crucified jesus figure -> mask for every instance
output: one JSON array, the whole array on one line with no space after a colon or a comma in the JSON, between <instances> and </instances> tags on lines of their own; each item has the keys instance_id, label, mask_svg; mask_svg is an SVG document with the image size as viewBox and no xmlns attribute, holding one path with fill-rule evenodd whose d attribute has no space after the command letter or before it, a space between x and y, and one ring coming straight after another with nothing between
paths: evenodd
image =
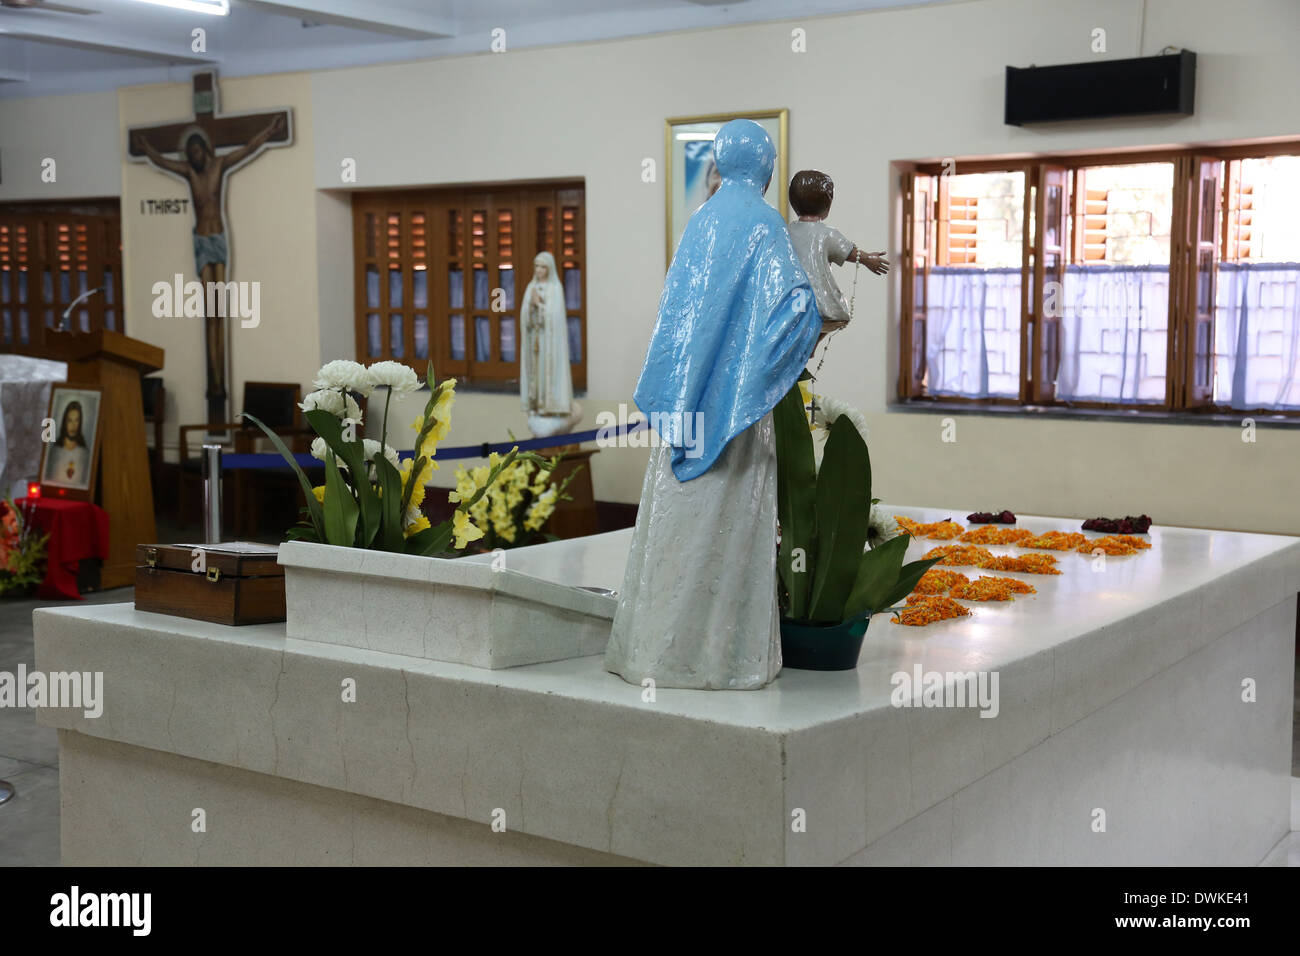
<instances>
[{"instance_id":1,"label":"crucified jesus figure","mask_svg":"<svg viewBox=\"0 0 1300 956\"><path fill-rule=\"evenodd\" d=\"M229 260L229 247L222 203L224 178L228 172L262 148L270 138L283 132L286 127L284 114L277 114L267 126L236 149L219 155L214 151L207 135L201 128L194 127L184 141L184 159L171 159L159 152L146 135L137 132L132 135L133 151L143 153L154 166L180 176L188 182L195 216L193 239L196 275L207 290L209 282L225 283ZM226 395L225 315L205 315L209 410L224 406ZM230 297L218 297L217 301L225 303Z\"/></svg>"}]
</instances>

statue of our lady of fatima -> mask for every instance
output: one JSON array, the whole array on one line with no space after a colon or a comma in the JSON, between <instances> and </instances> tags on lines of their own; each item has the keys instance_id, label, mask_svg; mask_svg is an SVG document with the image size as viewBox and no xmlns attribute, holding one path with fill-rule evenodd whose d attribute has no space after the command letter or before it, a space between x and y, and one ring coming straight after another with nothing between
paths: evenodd
<instances>
[{"instance_id":1,"label":"statue of our lady of fatima","mask_svg":"<svg viewBox=\"0 0 1300 956\"><path fill-rule=\"evenodd\" d=\"M773 175L775 148L763 128L750 120L733 120L718 130L713 155L722 179L720 188L691 216L667 275L653 334L634 398L660 436L646 472L628 563L605 659L606 668L635 684L651 678L657 686L705 689L759 689L775 678L781 666L776 586L776 456L771 411L794 384L811 353L821 327L814 296L780 213L762 198Z\"/></svg>"}]
</instances>

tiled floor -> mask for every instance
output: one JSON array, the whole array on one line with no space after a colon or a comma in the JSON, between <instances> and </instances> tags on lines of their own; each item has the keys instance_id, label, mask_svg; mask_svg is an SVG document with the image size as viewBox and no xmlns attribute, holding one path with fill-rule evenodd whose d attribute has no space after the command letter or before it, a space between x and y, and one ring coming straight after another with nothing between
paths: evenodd
<instances>
[{"instance_id":1,"label":"tiled floor","mask_svg":"<svg viewBox=\"0 0 1300 956\"><path fill-rule=\"evenodd\" d=\"M0 711L0 779L8 781L15 789L15 796L0 807L0 866L58 865L60 857L58 755L56 730L36 725L34 709L29 708L6 708ZM6 599L0 605L0 671L14 673L19 662L34 668L33 635L31 613L35 607L80 603ZM132 600L133 591L128 588L87 595L87 602L114 603Z\"/></svg>"},{"instance_id":2,"label":"tiled floor","mask_svg":"<svg viewBox=\"0 0 1300 956\"><path fill-rule=\"evenodd\" d=\"M57 734L53 729L37 726L32 708L0 710L0 780L7 780L15 787L16 795L0 807L0 866L58 865L60 853ZM34 667L32 609L56 602L29 600L0 602L0 671L14 672L19 662ZM1292 832L1283 838L1260 865L1300 867L1300 665L1297 669L1292 778ZM126 588L86 595L91 603L117 603L132 600L133 590Z\"/></svg>"}]
</instances>

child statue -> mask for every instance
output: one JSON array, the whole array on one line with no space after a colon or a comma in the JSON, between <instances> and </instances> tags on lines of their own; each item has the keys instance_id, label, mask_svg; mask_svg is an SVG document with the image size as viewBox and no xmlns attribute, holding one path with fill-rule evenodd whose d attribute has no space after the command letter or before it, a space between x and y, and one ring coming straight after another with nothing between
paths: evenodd
<instances>
[{"instance_id":1,"label":"child statue","mask_svg":"<svg viewBox=\"0 0 1300 956\"><path fill-rule=\"evenodd\" d=\"M775 150L763 127L749 120L733 120L720 128L713 146L722 185L690 218L666 278L654 331L634 398L659 434L644 480L637 521L605 661L606 668L635 684L651 679L657 686L702 689L759 689L775 678L781 665L776 586L776 458L771 411L794 384L814 346L821 324L812 292L781 215L762 198L773 174Z\"/></svg>"},{"instance_id":2,"label":"child statue","mask_svg":"<svg viewBox=\"0 0 1300 956\"><path fill-rule=\"evenodd\" d=\"M842 265L846 262L861 263L876 275L886 275L890 266L884 252L868 254L861 252L854 243L837 230L824 224L833 200L833 181L827 174L815 170L801 170L793 176L789 190L789 201L798 218L789 223L789 234L814 291L818 308L823 320L822 336L846 327L850 318L850 308L830 271L830 264Z\"/></svg>"}]
</instances>

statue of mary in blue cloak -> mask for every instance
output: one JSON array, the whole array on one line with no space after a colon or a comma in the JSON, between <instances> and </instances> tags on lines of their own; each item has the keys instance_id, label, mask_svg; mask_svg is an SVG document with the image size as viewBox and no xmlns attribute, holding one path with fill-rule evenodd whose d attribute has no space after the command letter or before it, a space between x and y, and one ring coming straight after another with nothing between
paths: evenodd
<instances>
[{"instance_id":1,"label":"statue of mary in blue cloak","mask_svg":"<svg viewBox=\"0 0 1300 956\"><path fill-rule=\"evenodd\" d=\"M810 356L821 327L814 296L780 213L762 198L774 171L775 149L763 128L750 120L733 120L722 127L713 143L722 186L691 216L669 270L645 363L633 397L660 437L647 469L627 566L606 656L606 668L635 684L651 678L657 686L708 689L757 689L775 679L781 665L776 589L776 456L771 411L791 387Z\"/></svg>"}]
</instances>

